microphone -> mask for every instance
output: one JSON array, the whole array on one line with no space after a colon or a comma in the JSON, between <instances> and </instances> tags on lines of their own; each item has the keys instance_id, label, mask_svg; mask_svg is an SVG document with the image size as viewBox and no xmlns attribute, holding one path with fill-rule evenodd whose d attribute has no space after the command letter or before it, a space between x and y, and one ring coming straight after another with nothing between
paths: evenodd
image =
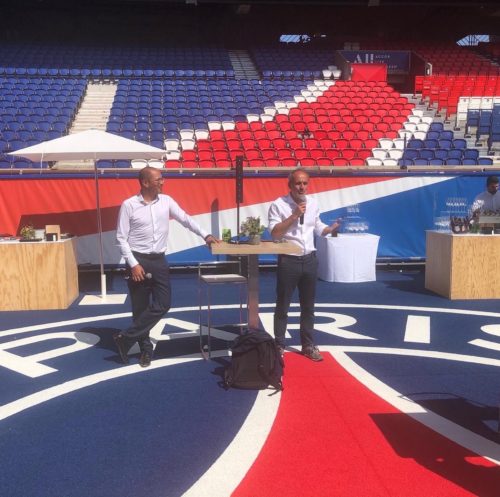
<instances>
[{"instance_id":1,"label":"microphone","mask_svg":"<svg viewBox=\"0 0 500 497\"><path fill-rule=\"evenodd\" d=\"M301 204L302 203L307 202L307 197L304 195L299 195L298 198ZM304 221L304 213L302 213L299 219L299 224L302 225L303 225Z\"/></svg>"},{"instance_id":2,"label":"microphone","mask_svg":"<svg viewBox=\"0 0 500 497\"><path fill-rule=\"evenodd\" d=\"M150 273L145 273L144 275L144 279L147 280L151 280L152 278L152 274ZM129 275L128 275L123 279L128 280L132 277Z\"/></svg>"}]
</instances>

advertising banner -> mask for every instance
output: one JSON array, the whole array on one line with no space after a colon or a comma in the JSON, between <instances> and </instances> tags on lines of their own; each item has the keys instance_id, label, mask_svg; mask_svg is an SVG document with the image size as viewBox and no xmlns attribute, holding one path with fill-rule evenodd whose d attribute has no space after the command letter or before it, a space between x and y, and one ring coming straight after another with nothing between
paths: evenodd
<instances>
[{"instance_id":1,"label":"advertising banner","mask_svg":"<svg viewBox=\"0 0 500 497\"><path fill-rule=\"evenodd\" d=\"M387 67L388 73L408 73L410 65L410 52L406 51L364 51L360 50L354 51L345 50L339 52L348 61L352 63L365 64L385 64Z\"/></svg>"},{"instance_id":2,"label":"advertising banner","mask_svg":"<svg viewBox=\"0 0 500 497\"><path fill-rule=\"evenodd\" d=\"M484 190L485 176L422 176L402 177L360 175L351 177L312 177L309 192L318 200L322 220L327 223L346 216L348 206L359 205L360 215L368 222L369 232L381 236L377 257L405 259L425 258L425 231L434 228L434 218L443 214L447 197L462 197L470 205L476 194ZM49 224L60 224L62 233L72 233L78 237L78 263L83 264L98 264L99 260L93 178L73 178L43 179L12 178L0 180L0 233L18 234L23 225L32 224L37 229ZM180 177L166 178L164 192L170 195L207 230L221 238L223 229L231 229L233 235L237 233L234 176L214 178ZM100 182L104 253L104 262L109 265L118 265L122 263L115 238L118 209L124 199L139 192L137 179L125 178L101 178ZM245 178L244 196L240 211L240 220L250 216L259 216L263 224L267 225L267 213L272 200L288 193L286 177L263 177L253 176ZM176 221L172 221L168 250L170 263L187 264L212 258L202 239L183 228Z\"/></svg>"}]
</instances>

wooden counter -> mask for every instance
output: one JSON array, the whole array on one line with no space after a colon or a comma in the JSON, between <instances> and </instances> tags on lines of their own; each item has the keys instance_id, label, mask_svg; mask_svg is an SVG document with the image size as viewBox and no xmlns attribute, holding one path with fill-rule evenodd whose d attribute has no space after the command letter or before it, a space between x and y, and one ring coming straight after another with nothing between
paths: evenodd
<instances>
[{"instance_id":1,"label":"wooden counter","mask_svg":"<svg viewBox=\"0 0 500 497\"><path fill-rule=\"evenodd\" d=\"M54 242L0 242L0 259L2 263L0 274L0 311L38 310L47 309L66 309L75 299L79 295L76 251L76 238Z\"/></svg>"},{"instance_id":2,"label":"wooden counter","mask_svg":"<svg viewBox=\"0 0 500 497\"><path fill-rule=\"evenodd\" d=\"M426 257L425 288L435 292L450 299L495 299L500 298L500 235L465 234L457 235L432 231L428 231L426 235Z\"/></svg>"},{"instance_id":3,"label":"wooden counter","mask_svg":"<svg viewBox=\"0 0 500 497\"><path fill-rule=\"evenodd\" d=\"M211 250L213 255L253 255L276 254L300 254L300 248L295 244L288 242L277 243L270 241L262 241L261 243L254 245L248 244L248 243L234 244L223 242L211 245Z\"/></svg>"}]
</instances>

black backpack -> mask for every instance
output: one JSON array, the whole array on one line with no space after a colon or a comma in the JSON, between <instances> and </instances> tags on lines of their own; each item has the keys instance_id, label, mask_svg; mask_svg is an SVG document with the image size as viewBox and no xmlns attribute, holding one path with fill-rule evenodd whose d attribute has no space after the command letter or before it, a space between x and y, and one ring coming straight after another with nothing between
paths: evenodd
<instances>
[{"instance_id":1,"label":"black backpack","mask_svg":"<svg viewBox=\"0 0 500 497\"><path fill-rule=\"evenodd\" d=\"M232 359L231 364L227 366L224 372L224 384L226 388L233 387L247 389L265 389L270 385L279 390L283 390L282 381L284 363L273 338L267 332L260 330L255 330L246 333L237 337L231 346L232 354Z\"/></svg>"}]
</instances>

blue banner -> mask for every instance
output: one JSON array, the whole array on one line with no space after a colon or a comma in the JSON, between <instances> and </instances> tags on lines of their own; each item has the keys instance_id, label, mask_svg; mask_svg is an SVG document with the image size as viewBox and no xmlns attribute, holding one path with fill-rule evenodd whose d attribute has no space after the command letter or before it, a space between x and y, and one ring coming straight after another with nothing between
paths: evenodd
<instances>
[{"instance_id":1,"label":"blue banner","mask_svg":"<svg viewBox=\"0 0 500 497\"><path fill-rule=\"evenodd\" d=\"M409 73L410 52L406 51L353 51L343 50L345 51L340 51L341 55L348 61L352 63L375 64L386 64L387 66L388 73L395 72L401 73L402 72Z\"/></svg>"}]
</instances>

